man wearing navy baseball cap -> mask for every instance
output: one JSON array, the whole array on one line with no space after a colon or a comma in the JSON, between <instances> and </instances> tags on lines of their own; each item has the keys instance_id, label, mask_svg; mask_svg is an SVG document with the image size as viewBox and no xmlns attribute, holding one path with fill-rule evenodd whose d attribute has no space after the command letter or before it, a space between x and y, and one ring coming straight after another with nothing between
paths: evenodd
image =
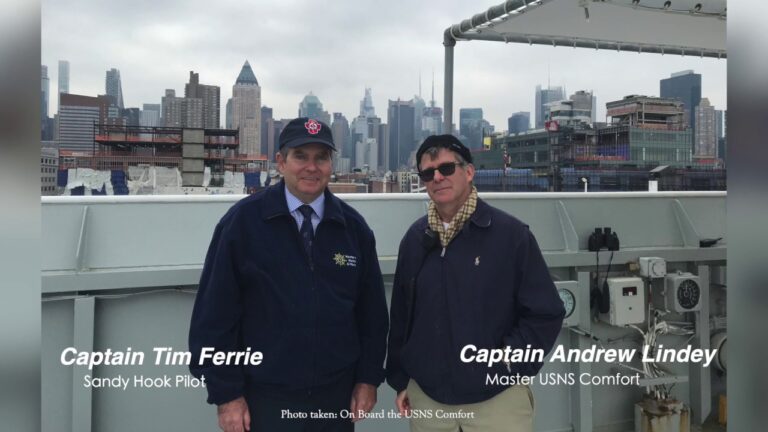
<instances>
[{"instance_id":1,"label":"man wearing navy baseball cap","mask_svg":"<svg viewBox=\"0 0 768 432\"><path fill-rule=\"evenodd\" d=\"M193 358L190 369L195 377L205 376L209 403L217 405L219 425L223 431L352 431L356 422L375 406L377 388L382 382L388 320L384 289L372 232L360 214L332 194L327 188L332 171L332 152L336 149L330 128L322 122L307 118L296 118L285 127L279 137L279 152L276 159L283 181L236 203L217 224L206 258L191 321L189 343ZM237 366L216 364L210 361L199 362L201 350L207 347L226 352L262 351L264 360L258 365Z\"/></svg>"}]
</instances>

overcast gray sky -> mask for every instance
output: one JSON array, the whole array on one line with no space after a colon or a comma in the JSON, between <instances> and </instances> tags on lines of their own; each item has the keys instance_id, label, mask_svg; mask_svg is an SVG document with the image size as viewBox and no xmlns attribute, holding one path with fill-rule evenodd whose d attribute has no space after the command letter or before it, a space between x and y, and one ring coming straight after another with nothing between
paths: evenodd
<instances>
[{"instance_id":1,"label":"overcast gray sky","mask_svg":"<svg viewBox=\"0 0 768 432\"><path fill-rule=\"evenodd\" d=\"M244 60L249 60L262 88L262 104L273 108L275 118L296 117L299 102L310 91L317 95L328 112L342 112L348 119L357 115L365 87L371 87L377 115L386 122L387 99L409 99L419 92L419 76L421 72L422 97L429 102L433 69L435 77L435 97L439 106L443 106L443 56L442 35L445 28L497 4L502 0L476 1L445 0L407 1L337 0L331 3L301 0L206 0L164 1L42 0L42 64L48 66L52 95L57 93L58 59L70 60L70 93L91 95L104 94L105 71L113 67L120 69L125 107L140 107L144 103L159 103L165 89L172 88L181 96L191 70L199 73L201 83L221 86L222 125L224 121L224 108ZM581 89L594 91L598 99L598 120L605 117L605 103L630 94L659 95L659 80L681 70L690 69L702 74L702 94L718 109L726 108L726 60L686 57L473 41L456 44L454 113L463 107L483 107L485 118L501 130L506 130L506 120L514 111L533 111L535 85L564 85L569 94ZM50 112L56 112L56 97L51 97Z\"/></svg>"}]
</instances>

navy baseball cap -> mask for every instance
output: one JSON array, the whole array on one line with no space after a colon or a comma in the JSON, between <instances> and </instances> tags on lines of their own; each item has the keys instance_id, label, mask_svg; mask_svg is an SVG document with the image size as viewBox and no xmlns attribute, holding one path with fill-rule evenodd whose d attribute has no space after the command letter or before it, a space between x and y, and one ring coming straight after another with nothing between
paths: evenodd
<instances>
[{"instance_id":1,"label":"navy baseball cap","mask_svg":"<svg viewBox=\"0 0 768 432\"><path fill-rule=\"evenodd\" d=\"M279 136L279 149L288 148L293 148L307 144L314 143L323 144L327 146L332 150L336 150L333 140L331 129L324 123L317 120L304 117L300 117L292 120L284 127Z\"/></svg>"},{"instance_id":2,"label":"navy baseball cap","mask_svg":"<svg viewBox=\"0 0 768 432\"><path fill-rule=\"evenodd\" d=\"M449 134L445 134L443 135L432 135L426 138L425 140L419 148L416 155L416 165L419 166L422 157L425 152L431 148L436 147L444 148L453 151L458 154L468 163L472 163L472 156L470 150L462 144L460 140L454 136Z\"/></svg>"}]
</instances>

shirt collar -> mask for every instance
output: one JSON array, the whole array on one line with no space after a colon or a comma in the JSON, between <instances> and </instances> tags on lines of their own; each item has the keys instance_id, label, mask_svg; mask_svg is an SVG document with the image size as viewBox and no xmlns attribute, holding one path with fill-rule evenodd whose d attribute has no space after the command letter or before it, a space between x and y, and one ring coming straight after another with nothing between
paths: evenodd
<instances>
[{"instance_id":1,"label":"shirt collar","mask_svg":"<svg viewBox=\"0 0 768 432\"><path fill-rule=\"evenodd\" d=\"M283 179L277 184L270 186L264 191L264 203L263 220L269 220L281 216L293 217L288 208L287 190ZM317 202L322 213L321 219L326 219L334 221L346 227L346 220L341 200L334 196L326 186L323 196L324 201ZM326 205L319 205L324 202Z\"/></svg>"},{"instance_id":2,"label":"shirt collar","mask_svg":"<svg viewBox=\"0 0 768 432\"><path fill-rule=\"evenodd\" d=\"M296 211L300 206L305 204L303 202L289 191L286 184L285 189L285 193L288 210L292 213ZM317 216L322 220L324 212L325 193L319 195L315 200L308 204L314 211Z\"/></svg>"}]
</instances>

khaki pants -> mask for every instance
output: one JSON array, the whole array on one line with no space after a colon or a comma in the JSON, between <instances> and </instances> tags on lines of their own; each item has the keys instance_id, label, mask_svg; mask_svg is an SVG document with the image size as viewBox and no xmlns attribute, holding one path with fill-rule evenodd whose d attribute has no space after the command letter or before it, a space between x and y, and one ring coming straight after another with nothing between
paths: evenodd
<instances>
[{"instance_id":1,"label":"khaki pants","mask_svg":"<svg viewBox=\"0 0 768 432\"><path fill-rule=\"evenodd\" d=\"M490 399L479 403L459 405L447 405L436 402L424 393L414 380L410 380L407 389L407 395L413 410L422 410L417 413L412 413L410 420L410 428L411 432L483 432L532 432L534 402L532 393L528 386L518 385L512 386L501 393Z\"/></svg>"}]
</instances>

